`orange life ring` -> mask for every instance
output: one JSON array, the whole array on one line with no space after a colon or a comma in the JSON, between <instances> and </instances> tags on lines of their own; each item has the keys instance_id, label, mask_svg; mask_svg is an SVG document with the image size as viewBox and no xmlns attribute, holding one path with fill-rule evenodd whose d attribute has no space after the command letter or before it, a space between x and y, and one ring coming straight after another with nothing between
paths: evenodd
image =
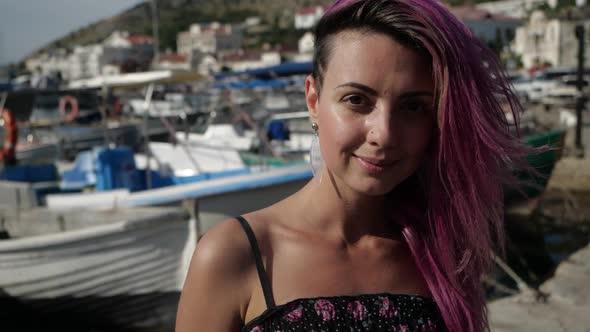
<instances>
[{"instance_id":1,"label":"orange life ring","mask_svg":"<svg viewBox=\"0 0 590 332\"><path fill-rule=\"evenodd\" d=\"M64 95L66 96L61 97L59 103L59 110L63 118L66 122L72 122L76 117L78 113L79 109L78 101L75 97L68 95ZM69 104L71 108L70 112L66 112L66 105L67 105Z\"/></svg>"},{"instance_id":2,"label":"orange life ring","mask_svg":"<svg viewBox=\"0 0 590 332\"><path fill-rule=\"evenodd\" d=\"M3 147L0 153L0 160L5 164L12 164L16 163L16 159L15 150L17 142L18 130L16 119L13 112L10 110L5 108L0 110L4 128L6 133Z\"/></svg>"}]
</instances>

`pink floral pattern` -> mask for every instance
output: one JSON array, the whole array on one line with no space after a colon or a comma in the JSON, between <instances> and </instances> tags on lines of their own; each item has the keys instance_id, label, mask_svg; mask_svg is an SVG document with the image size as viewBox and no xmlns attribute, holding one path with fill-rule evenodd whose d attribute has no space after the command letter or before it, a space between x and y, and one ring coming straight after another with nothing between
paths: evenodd
<instances>
[{"instance_id":1,"label":"pink floral pattern","mask_svg":"<svg viewBox=\"0 0 590 332\"><path fill-rule=\"evenodd\" d=\"M398 315L398 311L396 307L391 303L389 298L387 297L383 297L381 298L382 302L381 307L379 311L379 315L382 317L387 318L391 318Z\"/></svg>"},{"instance_id":2,"label":"pink floral pattern","mask_svg":"<svg viewBox=\"0 0 590 332\"><path fill-rule=\"evenodd\" d=\"M354 320L363 320L367 314L367 310L366 308L361 302L357 300L348 304L347 310L349 314L353 316Z\"/></svg>"},{"instance_id":3,"label":"pink floral pattern","mask_svg":"<svg viewBox=\"0 0 590 332\"><path fill-rule=\"evenodd\" d=\"M303 309L302 306L298 306L298 307L287 313L284 317L287 321L291 322L295 322L302 318L303 313Z\"/></svg>"},{"instance_id":4,"label":"pink floral pattern","mask_svg":"<svg viewBox=\"0 0 590 332\"><path fill-rule=\"evenodd\" d=\"M354 296L340 296L297 299L286 304L270 308L243 328L242 332L317 331L331 332L336 331L375 332L446 332L444 323L436 304L433 299L417 296L387 294L383 293Z\"/></svg>"},{"instance_id":5,"label":"pink floral pattern","mask_svg":"<svg viewBox=\"0 0 590 332\"><path fill-rule=\"evenodd\" d=\"M424 325L422 327L422 332L435 332L436 330L436 326L429 318Z\"/></svg>"},{"instance_id":6,"label":"pink floral pattern","mask_svg":"<svg viewBox=\"0 0 590 332\"><path fill-rule=\"evenodd\" d=\"M399 325L394 327L392 331L393 332L409 332L409 329L407 325Z\"/></svg>"},{"instance_id":7,"label":"pink floral pattern","mask_svg":"<svg viewBox=\"0 0 590 332\"><path fill-rule=\"evenodd\" d=\"M323 321L326 321L333 320L335 316L335 310L334 306L330 301L323 299L316 301L314 307L316 311L317 315L321 317Z\"/></svg>"}]
</instances>

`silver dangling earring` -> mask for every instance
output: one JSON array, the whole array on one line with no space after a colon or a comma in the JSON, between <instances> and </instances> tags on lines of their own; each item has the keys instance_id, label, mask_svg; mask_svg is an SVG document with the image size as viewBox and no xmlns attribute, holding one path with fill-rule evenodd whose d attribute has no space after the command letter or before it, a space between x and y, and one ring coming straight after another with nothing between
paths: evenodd
<instances>
[{"instance_id":1,"label":"silver dangling earring","mask_svg":"<svg viewBox=\"0 0 590 332\"><path fill-rule=\"evenodd\" d=\"M318 179L319 183L321 183L322 175L323 160L321 154L320 146L319 141L319 128L317 123L313 122L311 126L314 131L314 134L312 140L310 151L310 162L312 170L313 175Z\"/></svg>"}]
</instances>

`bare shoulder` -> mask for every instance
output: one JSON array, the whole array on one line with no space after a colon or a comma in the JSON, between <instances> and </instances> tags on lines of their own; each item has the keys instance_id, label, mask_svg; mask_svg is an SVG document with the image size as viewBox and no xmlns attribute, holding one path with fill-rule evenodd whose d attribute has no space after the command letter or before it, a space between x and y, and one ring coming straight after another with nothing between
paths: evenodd
<instances>
[{"instance_id":1,"label":"bare shoulder","mask_svg":"<svg viewBox=\"0 0 590 332\"><path fill-rule=\"evenodd\" d=\"M208 231L199 242L193 255L179 304L176 327L176 331L203 330L214 330L219 331L239 329L243 323L242 318L248 303L251 292L252 283L250 282L252 274L255 270L255 264L248 239L240 223L235 219L229 219L217 225Z\"/></svg>"},{"instance_id":2,"label":"bare shoulder","mask_svg":"<svg viewBox=\"0 0 590 332\"><path fill-rule=\"evenodd\" d=\"M244 230L238 221L232 218L224 221L207 231L198 244L194 254L192 263L205 266L215 270L220 269L226 272L230 272L239 273L253 262L250 248L250 244Z\"/></svg>"}]
</instances>

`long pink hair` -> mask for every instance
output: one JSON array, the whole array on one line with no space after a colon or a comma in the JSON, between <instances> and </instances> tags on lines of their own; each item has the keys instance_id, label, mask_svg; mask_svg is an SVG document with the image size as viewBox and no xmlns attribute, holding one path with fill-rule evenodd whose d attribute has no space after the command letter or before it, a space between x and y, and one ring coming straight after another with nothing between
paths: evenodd
<instances>
[{"instance_id":1,"label":"long pink hair","mask_svg":"<svg viewBox=\"0 0 590 332\"><path fill-rule=\"evenodd\" d=\"M404 44L430 56L437 97L437 132L426 161L420 170L393 190L390 198L402 227L404 237L450 331L489 331L485 299L481 279L491 266L493 249L502 250L503 236L503 185L513 181L510 171L513 167L523 167L527 150L513 133L503 111L503 106L508 105L517 124L522 108L511 88L495 55L478 40L469 29L436 0L340 0L331 7L316 27L316 47L314 57L313 75L320 85L330 56L332 36L343 30L356 29L384 33Z\"/></svg>"}]
</instances>

